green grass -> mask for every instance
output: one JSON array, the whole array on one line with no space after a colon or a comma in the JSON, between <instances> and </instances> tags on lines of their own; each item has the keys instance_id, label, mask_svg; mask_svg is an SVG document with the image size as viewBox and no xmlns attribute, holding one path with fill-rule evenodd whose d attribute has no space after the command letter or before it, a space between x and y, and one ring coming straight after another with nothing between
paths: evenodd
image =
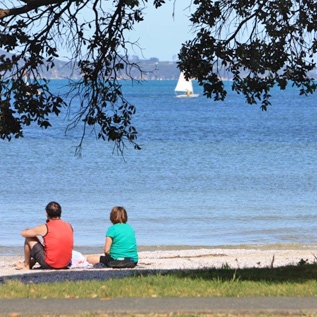
<instances>
[{"instance_id":1,"label":"green grass","mask_svg":"<svg viewBox=\"0 0 317 317\"><path fill-rule=\"evenodd\" d=\"M226 296L240 297L253 296L317 296L317 264L305 264L303 265L282 267L278 268L261 268L239 269L234 270L227 267L220 269L190 270L169 272L165 274L147 274L137 273L133 276L120 279L116 278L96 281L80 281L74 282L70 281L51 283L31 284L24 284L16 280L8 280L0 286L0 297L4 299L15 298L98 298L131 297L191 297Z\"/></svg>"},{"instance_id":2,"label":"green grass","mask_svg":"<svg viewBox=\"0 0 317 317\"><path fill-rule=\"evenodd\" d=\"M129 314L125 313L123 314L117 313L119 314L97 313L90 313L76 314L60 315L62 314L54 315L37 315L36 317L316 317L317 314L304 312L302 313L277 313L273 312L263 313L206 313L181 313L137 313ZM25 317L34 317L33 315L22 315ZM13 317L10 315L6 317Z\"/></svg>"}]
</instances>

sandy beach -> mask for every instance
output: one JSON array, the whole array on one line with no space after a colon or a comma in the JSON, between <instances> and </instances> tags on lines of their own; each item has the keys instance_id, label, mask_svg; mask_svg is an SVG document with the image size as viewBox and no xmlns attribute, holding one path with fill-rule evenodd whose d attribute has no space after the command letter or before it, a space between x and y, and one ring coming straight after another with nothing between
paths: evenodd
<instances>
[{"instance_id":1,"label":"sandy beach","mask_svg":"<svg viewBox=\"0 0 317 317\"><path fill-rule=\"evenodd\" d=\"M0 284L9 279L18 279L26 283L30 282L34 283L59 281L66 280L78 280L101 279L126 276L132 274L137 270L154 271L179 270L229 267L234 269L255 267L259 268L272 267L277 267L289 265L296 265L300 262L313 263L317 261L317 249L270 249L264 248L248 248L244 249L232 248L200 248L173 250L139 251L139 262L136 268L132 269L115 269L103 268L97 269L89 267L76 267L65 270L41 270L36 267L32 270L17 270L13 265L15 262L23 260L23 256L0 256Z\"/></svg>"}]
</instances>

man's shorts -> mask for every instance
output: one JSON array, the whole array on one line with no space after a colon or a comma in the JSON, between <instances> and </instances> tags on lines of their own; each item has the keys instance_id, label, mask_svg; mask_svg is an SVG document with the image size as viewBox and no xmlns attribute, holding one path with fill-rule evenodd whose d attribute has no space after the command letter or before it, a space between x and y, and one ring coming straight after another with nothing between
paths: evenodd
<instances>
[{"instance_id":1,"label":"man's shorts","mask_svg":"<svg viewBox=\"0 0 317 317\"><path fill-rule=\"evenodd\" d=\"M45 254L43 245L40 243L36 243L33 247L31 251L31 256L35 261L39 263L42 269L53 269L52 267L48 265L45 261Z\"/></svg>"}]
</instances>

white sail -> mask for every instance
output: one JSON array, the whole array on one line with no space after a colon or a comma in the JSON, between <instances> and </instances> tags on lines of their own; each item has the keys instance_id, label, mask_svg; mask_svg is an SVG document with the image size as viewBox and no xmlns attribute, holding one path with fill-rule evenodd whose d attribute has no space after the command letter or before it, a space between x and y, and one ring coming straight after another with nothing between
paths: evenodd
<instances>
[{"instance_id":1,"label":"white sail","mask_svg":"<svg viewBox=\"0 0 317 317\"><path fill-rule=\"evenodd\" d=\"M175 88L175 91L180 92L186 92L188 91L192 93L193 92L193 88L191 80L187 81L185 78L183 73L180 73L180 75L177 84Z\"/></svg>"},{"instance_id":2,"label":"white sail","mask_svg":"<svg viewBox=\"0 0 317 317\"><path fill-rule=\"evenodd\" d=\"M175 96L179 98L188 97L198 97L198 94L194 94L192 82L192 80L186 80L183 73L181 72L176 86L175 88L175 92L182 92L186 94L178 94Z\"/></svg>"}]
</instances>

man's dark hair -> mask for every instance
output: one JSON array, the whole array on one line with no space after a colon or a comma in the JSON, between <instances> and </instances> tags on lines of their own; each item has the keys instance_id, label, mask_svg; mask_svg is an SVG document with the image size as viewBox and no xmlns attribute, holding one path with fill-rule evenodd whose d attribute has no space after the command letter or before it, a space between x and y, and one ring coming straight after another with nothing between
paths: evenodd
<instances>
[{"instance_id":1,"label":"man's dark hair","mask_svg":"<svg viewBox=\"0 0 317 317\"><path fill-rule=\"evenodd\" d=\"M60 205L56 202L53 201L53 202L48 203L48 204L45 209L49 218L60 218L61 216L62 209Z\"/></svg>"}]
</instances>

